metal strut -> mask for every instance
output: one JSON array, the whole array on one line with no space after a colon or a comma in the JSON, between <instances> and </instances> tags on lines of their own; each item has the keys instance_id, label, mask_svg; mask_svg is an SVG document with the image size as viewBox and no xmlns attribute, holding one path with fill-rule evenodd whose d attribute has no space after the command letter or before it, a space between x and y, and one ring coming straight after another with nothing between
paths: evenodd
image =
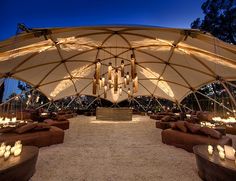
<instances>
[{"instance_id":1,"label":"metal strut","mask_svg":"<svg viewBox=\"0 0 236 181\"><path fill-rule=\"evenodd\" d=\"M233 111L221 103L210 97L198 91L196 91L197 93L211 100L224 108L231 112L233 112Z\"/></svg>"},{"instance_id":2,"label":"metal strut","mask_svg":"<svg viewBox=\"0 0 236 181\"><path fill-rule=\"evenodd\" d=\"M202 110L202 108L198 99L195 93L195 91L193 91L193 94L197 102L198 106L200 110L201 112Z\"/></svg>"}]
</instances>

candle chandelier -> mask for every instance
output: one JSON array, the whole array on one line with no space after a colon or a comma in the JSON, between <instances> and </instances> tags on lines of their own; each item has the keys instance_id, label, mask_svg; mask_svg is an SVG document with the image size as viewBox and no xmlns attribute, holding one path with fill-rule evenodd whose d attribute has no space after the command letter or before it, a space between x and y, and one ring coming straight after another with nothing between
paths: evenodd
<instances>
[{"instance_id":1,"label":"candle chandelier","mask_svg":"<svg viewBox=\"0 0 236 181\"><path fill-rule=\"evenodd\" d=\"M104 98L107 98L107 91L111 89L113 89L115 95L116 94L122 95L123 91L127 93L129 99L130 98L131 98L133 94L138 92L138 77L136 71L136 62L134 54L131 54L130 65L130 70L126 72L125 71L125 65L124 60L121 60L119 65L117 67L117 60L115 60L115 64L113 65L110 61L108 65L103 64L101 60L97 58L95 65L95 72L93 80L93 88L92 92L95 96L99 91L104 91ZM107 67L107 72L102 74L101 70L104 70L102 66Z\"/></svg>"}]
</instances>

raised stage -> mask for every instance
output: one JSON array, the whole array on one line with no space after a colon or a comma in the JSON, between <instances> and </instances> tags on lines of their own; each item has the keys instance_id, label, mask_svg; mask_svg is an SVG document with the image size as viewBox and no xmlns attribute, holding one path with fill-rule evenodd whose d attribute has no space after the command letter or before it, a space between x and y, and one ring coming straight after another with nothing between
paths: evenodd
<instances>
[{"instance_id":1,"label":"raised stage","mask_svg":"<svg viewBox=\"0 0 236 181\"><path fill-rule=\"evenodd\" d=\"M131 121L132 119L132 109L130 108L109 108L101 107L96 109L96 118L97 120L112 121Z\"/></svg>"}]
</instances>

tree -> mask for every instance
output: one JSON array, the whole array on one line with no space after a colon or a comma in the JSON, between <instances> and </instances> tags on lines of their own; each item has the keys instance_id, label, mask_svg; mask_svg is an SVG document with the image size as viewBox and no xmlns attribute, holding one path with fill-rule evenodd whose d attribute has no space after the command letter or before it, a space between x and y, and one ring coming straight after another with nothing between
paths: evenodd
<instances>
[{"instance_id":1,"label":"tree","mask_svg":"<svg viewBox=\"0 0 236 181\"><path fill-rule=\"evenodd\" d=\"M208 32L222 40L229 43L236 44L236 0L205 0L207 1L202 4L201 9L202 9L205 16L202 20L198 18L191 23L191 28L203 30Z\"/></svg>"}]
</instances>

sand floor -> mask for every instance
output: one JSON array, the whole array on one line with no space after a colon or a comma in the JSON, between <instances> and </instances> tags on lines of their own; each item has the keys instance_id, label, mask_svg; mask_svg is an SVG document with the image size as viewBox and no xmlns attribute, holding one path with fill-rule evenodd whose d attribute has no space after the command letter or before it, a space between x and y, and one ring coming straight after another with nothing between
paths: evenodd
<instances>
[{"instance_id":1,"label":"sand floor","mask_svg":"<svg viewBox=\"0 0 236 181\"><path fill-rule=\"evenodd\" d=\"M70 129L65 132L65 139L63 144L55 145L48 147L41 148L40 151L35 173L31 180L34 181L64 181L79 180L110 181L114 180L119 181L145 180L152 181L152 180L159 181L194 181L200 180L197 173L194 154L185 151L181 149L166 145L161 142L161 130L155 127L155 121L146 116L135 116L131 122L110 122L96 121L95 117L78 116L75 118L70 119Z\"/></svg>"}]
</instances>

